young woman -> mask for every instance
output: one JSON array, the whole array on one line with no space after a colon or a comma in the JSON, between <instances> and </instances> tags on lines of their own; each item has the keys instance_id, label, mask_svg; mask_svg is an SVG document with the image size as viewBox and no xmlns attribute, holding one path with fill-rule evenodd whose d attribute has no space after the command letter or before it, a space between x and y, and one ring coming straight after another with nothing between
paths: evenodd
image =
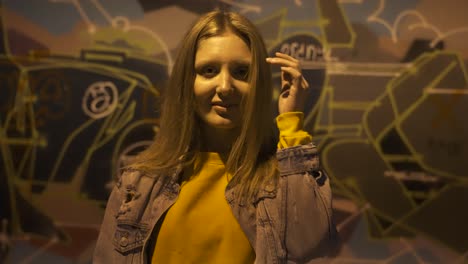
<instances>
[{"instance_id":1,"label":"young woman","mask_svg":"<svg viewBox=\"0 0 468 264\"><path fill-rule=\"evenodd\" d=\"M324 260L335 248L337 235L332 216L331 193L328 178L319 167L318 154L309 134L302 130L303 107L309 83L302 77L299 61L287 55L277 52L275 57L269 59L261 36L250 21L236 13L213 11L202 16L188 32L183 40L164 99L159 131L153 145L138 156L130 167L125 170L110 196L94 255L94 263L313 263ZM282 87L278 102L279 115L276 119L279 135L275 131L272 112L272 90L270 64L282 68Z\"/></svg>"}]
</instances>

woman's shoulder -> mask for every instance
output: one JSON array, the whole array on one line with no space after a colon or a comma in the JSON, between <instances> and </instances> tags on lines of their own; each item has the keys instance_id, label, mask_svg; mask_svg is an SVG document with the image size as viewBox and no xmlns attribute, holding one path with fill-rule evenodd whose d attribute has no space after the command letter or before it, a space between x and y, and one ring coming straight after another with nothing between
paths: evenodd
<instances>
[{"instance_id":1,"label":"woman's shoulder","mask_svg":"<svg viewBox=\"0 0 468 264\"><path fill-rule=\"evenodd\" d=\"M127 168L123 169L120 175L119 180L121 182L129 183L137 181L142 177L145 177L146 173L142 170L131 168Z\"/></svg>"},{"instance_id":2,"label":"woman's shoulder","mask_svg":"<svg viewBox=\"0 0 468 264\"><path fill-rule=\"evenodd\" d=\"M122 188L122 187L127 189L131 188L135 188L141 186L143 181L146 185L149 182L153 182L157 181L159 177L156 177L156 175L140 169L128 168L124 168L126 169L123 169L118 179L117 180L117 187Z\"/></svg>"},{"instance_id":3,"label":"woman's shoulder","mask_svg":"<svg viewBox=\"0 0 468 264\"><path fill-rule=\"evenodd\" d=\"M130 167L123 170L117 182L117 187L121 188L130 189L139 189L137 190L146 189L151 189L154 185L161 186L165 186L170 183L173 183L176 179L179 172L180 174L180 168L175 168L165 173L161 173L140 169L136 169Z\"/></svg>"}]
</instances>

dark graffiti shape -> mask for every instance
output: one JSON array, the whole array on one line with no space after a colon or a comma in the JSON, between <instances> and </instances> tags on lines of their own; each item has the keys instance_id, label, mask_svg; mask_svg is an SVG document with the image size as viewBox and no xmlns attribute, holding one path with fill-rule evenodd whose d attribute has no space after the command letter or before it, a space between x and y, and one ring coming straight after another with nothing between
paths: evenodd
<instances>
[{"instance_id":1,"label":"dark graffiti shape","mask_svg":"<svg viewBox=\"0 0 468 264\"><path fill-rule=\"evenodd\" d=\"M463 122L458 122L460 127L446 125L457 120L461 120L460 114L468 112L467 80L463 62L454 54L443 52L435 52L423 55L413 62L413 66L389 82L385 93L365 112L363 123L368 139L339 139L324 146L323 155L323 163L328 172L338 180L338 188L345 190L350 198L360 204L369 203L370 207L366 215L371 233L376 237L396 237L423 234L461 253L468 251L468 229L464 223L468 222L468 211L457 209L459 205L468 203L466 179L466 160L468 160L466 133L468 126ZM438 106L433 103L436 97L440 101L449 102L451 96L459 97L449 116L444 115L440 116ZM447 84L446 78L453 79L456 75L459 82L453 84L456 89L438 88L440 84ZM453 143L444 143L444 139L455 140L459 146L454 152ZM442 118L442 125L434 127L433 118ZM440 214L445 217L429 217ZM450 150L451 156L447 155Z\"/></svg>"}]
</instances>

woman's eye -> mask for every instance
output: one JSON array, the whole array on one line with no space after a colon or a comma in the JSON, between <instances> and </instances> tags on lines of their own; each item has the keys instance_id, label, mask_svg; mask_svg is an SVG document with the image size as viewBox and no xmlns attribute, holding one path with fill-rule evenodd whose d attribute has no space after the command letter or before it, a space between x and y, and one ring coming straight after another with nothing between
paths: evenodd
<instances>
[{"instance_id":1,"label":"woman's eye","mask_svg":"<svg viewBox=\"0 0 468 264\"><path fill-rule=\"evenodd\" d=\"M234 78L238 79L239 80L244 80L244 81L248 79L249 72L249 68L245 66L246 67L242 66L235 69L233 73Z\"/></svg>"},{"instance_id":2,"label":"woman's eye","mask_svg":"<svg viewBox=\"0 0 468 264\"><path fill-rule=\"evenodd\" d=\"M207 78L209 78L213 77L217 75L218 71L216 67L208 66L207 67L203 67L201 73L201 75Z\"/></svg>"}]
</instances>

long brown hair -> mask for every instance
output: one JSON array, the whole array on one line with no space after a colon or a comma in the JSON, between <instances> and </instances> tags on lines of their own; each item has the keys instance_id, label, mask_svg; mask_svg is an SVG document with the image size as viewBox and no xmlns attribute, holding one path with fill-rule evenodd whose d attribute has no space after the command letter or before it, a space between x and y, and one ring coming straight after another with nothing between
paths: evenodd
<instances>
[{"instance_id":1,"label":"long brown hair","mask_svg":"<svg viewBox=\"0 0 468 264\"><path fill-rule=\"evenodd\" d=\"M234 143L228 157L226 168L233 176L231 180L233 185L239 184L239 197L250 200L262 185L268 182L276 182L277 178L275 153L277 140L274 132L272 108L272 88L270 67L266 61L267 53L264 42L256 28L248 19L234 12L213 11L200 17L187 33L182 41L163 100L159 131L153 144L145 151L138 155L130 168L142 170L156 176L167 175L177 166L191 164L196 153L200 151L200 121L195 112L195 101L193 88L195 77L194 63L198 45L201 40L231 32L240 37L250 49L252 57L251 66L249 70L249 94L244 103L244 112L243 123L238 138Z\"/></svg>"}]
</instances>

